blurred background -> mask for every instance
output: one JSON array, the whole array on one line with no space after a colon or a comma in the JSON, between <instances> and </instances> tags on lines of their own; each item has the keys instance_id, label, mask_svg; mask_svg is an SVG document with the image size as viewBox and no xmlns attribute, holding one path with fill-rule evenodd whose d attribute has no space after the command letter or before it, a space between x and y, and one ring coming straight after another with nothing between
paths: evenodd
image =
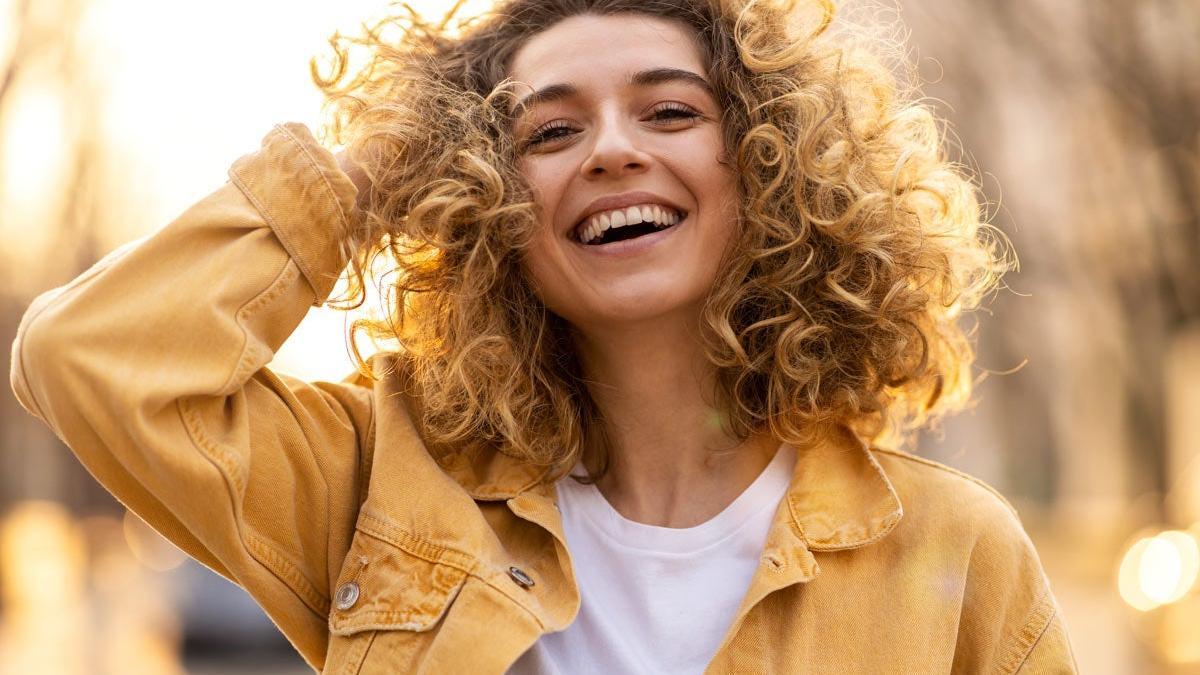
<instances>
[{"instance_id":1,"label":"blurred background","mask_svg":"<svg viewBox=\"0 0 1200 675\"><path fill-rule=\"evenodd\" d=\"M1194 0L903 0L878 15L904 21L930 104L951 122L952 153L976 172L995 224L1011 238L1022 264L980 320L978 404L924 438L918 452L981 477L1011 499L1035 542L1067 620L1082 673L1200 673L1200 270L1200 5ZM321 54L332 31L357 32L360 23L387 11L383 0L298 1L0 0L0 340L5 368L18 321L35 294L69 281L114 247L159 228L226 180L226 168L280 121L320 124L320 96L309 79L308 59ZM94 483L52 433L19 407L8 387L0 387L0 673L310 673L248 597L165 542ZM308 379L339 379L353 370L343 339L346 314L314 309L271 366ZM411 2L427 16L438 16L450 2Z\"/></svg>"}]
</instances>

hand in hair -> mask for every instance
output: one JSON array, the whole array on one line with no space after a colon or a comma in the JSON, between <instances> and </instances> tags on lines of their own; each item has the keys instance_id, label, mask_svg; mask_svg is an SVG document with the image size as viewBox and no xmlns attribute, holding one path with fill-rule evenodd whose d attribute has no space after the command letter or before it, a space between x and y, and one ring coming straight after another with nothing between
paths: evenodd
<instances>
[{"instance_id":1,"label":"hand in hair","mask_svg":"<svg viewBox=\"0 0 1200 675\"><path fill-rule=\"evenodd\" d=\"M358 190L358 196L356 201L360 208L367 203L367 196L371 185L370 180L361 166L353 161L349 156L348 151L344 150L334 153L339 165L342 170L351 180Z\"/></svg>"}]
</instances>

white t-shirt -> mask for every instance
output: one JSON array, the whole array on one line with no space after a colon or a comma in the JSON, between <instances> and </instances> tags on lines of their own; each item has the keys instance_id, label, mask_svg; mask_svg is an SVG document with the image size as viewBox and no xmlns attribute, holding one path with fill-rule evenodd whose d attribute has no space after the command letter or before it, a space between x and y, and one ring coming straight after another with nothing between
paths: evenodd
<instances>
[{"instance_id":1,"label":"white t-shirt","mask_svg":"<svg viewBox=\"0 0 1200 675\"><path fill-rule=\"evenodd\" d=\"M566 537L581 594L581 608L574 622L563 632L546 634L511 667L510 675L562 675L642 673L699 674L707 667L727 632L758 565L776 509L790 485L795 459L795 450L785 443L755 481L719 514L695 528L665 528L627 520L614 509L594 485L583 485L568 477L557 482L558 498Z\"/></svg>"}]
</instances>

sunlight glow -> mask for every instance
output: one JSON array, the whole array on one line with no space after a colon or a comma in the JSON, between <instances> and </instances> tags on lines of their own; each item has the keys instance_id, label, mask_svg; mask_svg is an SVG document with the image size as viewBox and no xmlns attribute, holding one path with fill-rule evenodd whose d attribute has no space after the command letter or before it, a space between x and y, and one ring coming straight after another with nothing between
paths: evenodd
<instances>
[{"instance_id":1,"label":"sunlight glow","mask_svg":"<svg viewBox=\"0 0 1200 675\"><path fill-rule=\"evenodd\" d=\"M0 139L0 201L4 206L4 216L0 218L0 236L5 240L4 254L16 258L41 255L46 242L47 229L31 225L46 222L58 206L58 201L53 198L65 169L64 160L66 124L61 93L51 86L32 86L24 89L22 95L10 101Z\"/></svg>"},{"instance_id":2,"label":"sunlight glow","mask_svg":"<svg viewBox=\"0 0 1200 675\"><path fill-rule=\"evenodd\" d=\"M316 380L336 382L354 373L356 369L348 347L348 329L355 319L365 317L380 318L383 312L382 299L375 283L368 279L367 298L358 310L347 312L324 307L312 309L268 365L272 370L310 381ZM359 351L364 361L381 348L394 348L394 345L375 345L363 334L356 339ZM376 256L373 274L377 281L387 273L390 256ZM335 286L331 297L338 298L346 292L347 284L344 276Z\"/></svg>"},{"instance_id":3,"label":"sunlight glow","mask_svg":"<svg viewBox=\"0 0 1200 675\"><path fill-rule=\"evenodd\" d=\"M298 120L319 136L323 116L321 95L310 79L309 60L328 61L329 39L335 32L353 37L385 15L402 13L402 5L384 0L346 0L336 3L305 0L290 3L219 0L198 4L162 3L149 0L97 0L85 6L75 42L89 73L79 73L79 81L94 81L102 94L87 112L101 135L96 146L102 166L95 188L103 193L105 218L95 226L99 249L106 251L157 230L226 181L228 167L242 155L254 151L275 124ZM0 199L5 205L0 234L14 244L5 247L4 256L18 268L38 259L60 228L55 195L62 187L70 140L64 100L71 97L46 74L14 93L0 145ZM344 341L347 323L360 315L320 309L312 311L279 352L273 367L302 379L339 380L355 370ZM427 20L440 21L455 0L418 0L408 4ZM464 1L459 16L476 15L491 6L491 0Z\"/></svg>"},{"instance_id":4,"label":"sunlight glow","mask_svg":"<svg viewBox=\"0 0 1200 675\"><path fill-rule=\"evenodd\" d=\"M195 5L134 0L100 0L89 13L82 37L101 56L108 93L102 116L106 142L124 157L111 192L112 202L128 210L112 220L120 229L100 234L106 249L157 229L226 180L227 167L240 156L256 149L274 124L298 120L317 133L322 119L320 91L310 82L309 59L326 60L330 52L327 41L331 34L358 35L361 24L401 10L398 5L389 9L386 0L349 0L342 2L247 3L221 0ZM338 381L355 370L343 337L349 321L363 314L313 309L280 350L270 367L305 380ZM440 18L454 4L452 0L426 0L410 3L423 17ZM476 0L464 5L465 16L492 5L488 0ZM162 30L163 26L183 26L188 30ZM372 298L364 309L378 305Z\"/></svg>"}]
</instances>

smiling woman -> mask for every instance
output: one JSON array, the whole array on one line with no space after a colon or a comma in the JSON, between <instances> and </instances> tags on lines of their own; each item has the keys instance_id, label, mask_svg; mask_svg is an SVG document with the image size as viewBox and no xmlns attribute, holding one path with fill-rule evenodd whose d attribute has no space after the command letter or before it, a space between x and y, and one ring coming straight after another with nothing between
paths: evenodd
<instances>
[{"instance_id":1,"label":"smiling woman","mask_svg":"<svg viewBox=\"0 0 1200 675\"><path fill-rule=\"evenodd\" d=\"M579 323L595 312L601 331L615 318L656 311L688 294L703 320L670 323L691 332L686 341L641 322L641 332L619 331L645 354L645 337L662 335L665 344L701 346L712 366L714 410L737 438L770 423L778 436L800 443L820 437L829 426L851 425L864 437L897 442L909 431L966 402L972 350L954 321L991 288L1006 265L980 219L972 185L943 159L935 122L927 110L900 98L891 76L854 35L828 36L833 7L822 3L591 3L583 1L511 3L457 41L419 21L402 22L405 40L399 50L379 43L384 25L359 42L378 45L376 60L346 85L324 81L337 118L330 135L345 143L379 189L369 190L365 225L356 237L356 275L384 239L397 259L393 318L359 325L380 337L398 336L422 381L428 430L450 443L493 444L564 473L582 455L595 477L604 472L614 429L584 381L586 350L560 348L580 340ZM578 230L591 200L616 198L634 197L676 211L683 224L628 240L601 221ZM613 153L632 152L618 176L603 165ZM650 256L620 256L669 239L675 242ZM575 234L602 237L585 249L566 245ZM685 219L686 205L704 195L705 209Z\"/></svg>"},{"instance_id":2,"label":"smiling woman","mask_svg":"<svg viewBox=\"0 0 1200 675\"><path fill-rule=\"evenodd\" d=\"M55 428L92 472L145 521L252 594L314 667L337 673L1073 672L1069 639L1036 553L1009 503L979 480L893 447L918 427L961 405L970 392L972 349L957 319L993 287L1008 263L983 222L972 183L946 160L933 115L908 98L854 29L835 30L832 3L726 0L509 0L457 32L412 18L388 20L354 40L336 38L333 73L317 77L334 112L328 134L348 148L335 158L300 124L281 125L229 170L232 181L145 242L114 252L70 285L37 298L18 332L12 381L21 404ZM382 252L394 258L386 320L359 322L360 330L399 342L341 383L302 382L265 366L311 305L327 302L339 272L351 263L350 306L362 301L366 272ZM349 72L347 53L355 42L373 55L361 71Z\"/></svg>"}]
</instances>

